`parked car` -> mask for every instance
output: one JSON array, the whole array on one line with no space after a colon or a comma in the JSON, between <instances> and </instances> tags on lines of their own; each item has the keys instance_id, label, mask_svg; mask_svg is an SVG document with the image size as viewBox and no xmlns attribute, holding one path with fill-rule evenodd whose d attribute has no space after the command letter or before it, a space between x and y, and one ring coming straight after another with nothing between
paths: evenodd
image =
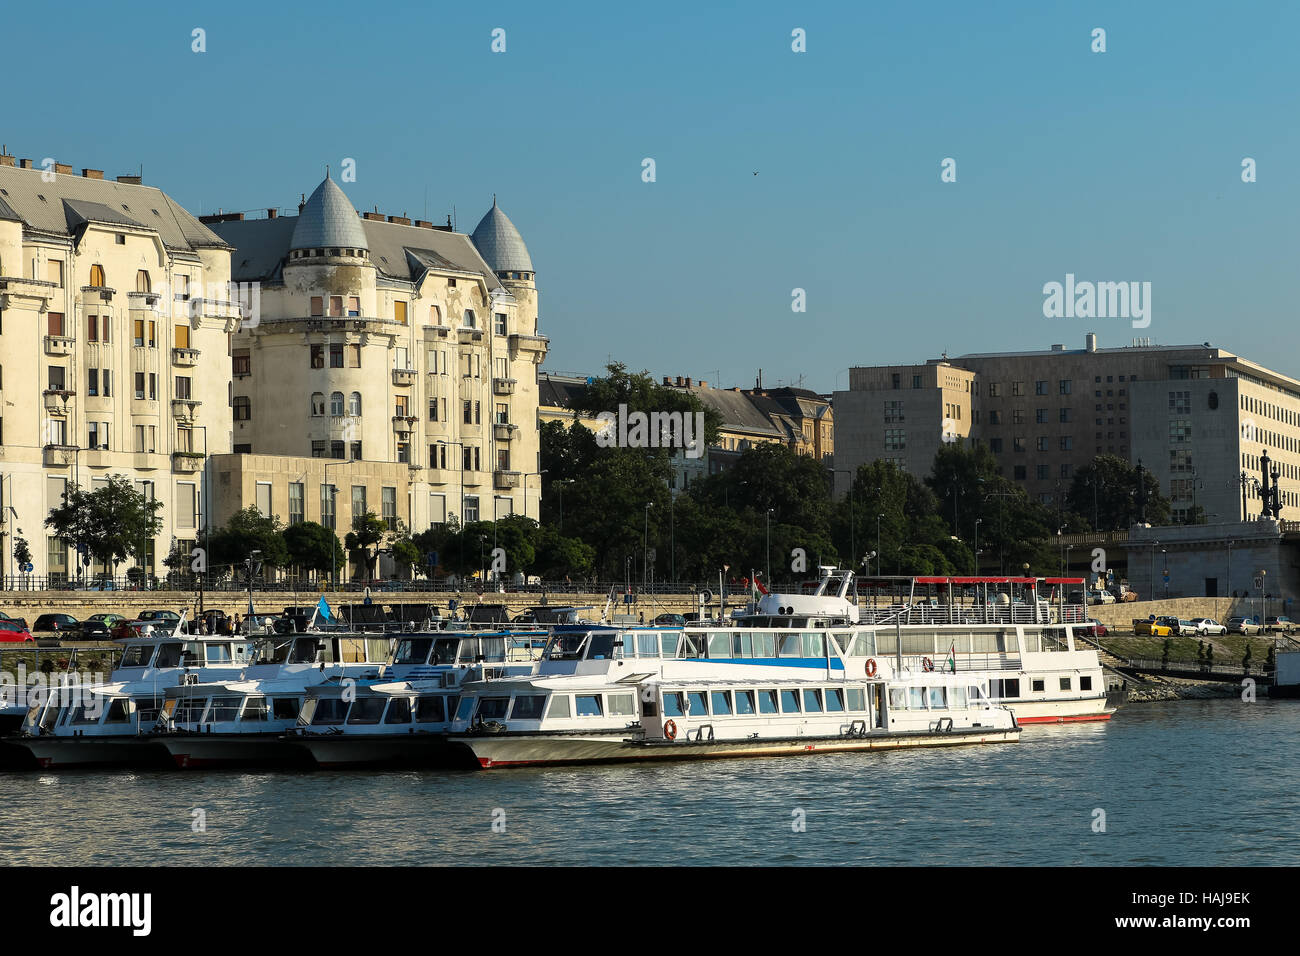
<instances>
[{"instance_id":1,"label":"parked car","mask_svg":"<svg viewBox=\"0 0 1300 956\"><path fill-rule=\"evenodd\" d=\"M1258 634L1261 632L1259 624L1252 618L1239 617L1232 617L1227 620L1226 625L1228 633L1245 635Z\"/></svg>"},{"instance_id":2,"label":"parked car","mask_svg":"<svg viewBox=\"0 0 1300 956\"><path fill-rule=\"evenodd\" d=\"M0 643L19 643L34 642L34 638L24 623L13 619L0 619Z\"/></svg>"},{"instance_id":3,"label":"parked car","mask_svg":"<svg viewBox=\"0 0 1300 956\"><path fill-rule=\"evenodd\" d=\"M658 616L654 619L653 624L657 626L685 627L685 616L680 614L670 613L666 613Z\"/></svg>"},{"instance_id":4,"label":"parked car","mask_svg":"<svg viewBox=\"0 0 1300 956\"><path fill-rule=\"evenodd\" d=\"M1116 603L1116 598L1110 591L1106 590L1090 591L1089 598L1091 603L1106 604L1111 604Z\"/></svg>"},{"instance_id":5,"label":"parked car","mask_svg":"<svg viewBox=\"0 0 1300 956\"><path fill-rule=\"evenodd\" d=\"M1098 638L1107 636L1108 630L1105 625L1095 618L1084 622L1079 629L1086 635L1094 638Z\"/></svg>"},{"instance_id":6,"label":"parked car","mask_svg":"<svg viewBox=\"0 0 1300 956\"><path fill-rule=\"evenodd\" d=\"M96 613L81 622L81 639L86 640L109 640L112 636L113 629L120 623L127 620L124 616L112 613Z\"/></svg>"},{"instance_id":7,"label":"parked car","mask_svg":"<svg viewBox=\"0 0 1300 956\"><path fill-rule=\"evenodd\" d=\"M138 636L146 625L150 626L155 630L173 631L181 618L178 613L168 610L146 610L140 612L135 618L121 621L113 628L112 635L114 639L123 639Z\"/></svg>"},{"instance_id":8,"label":"parked car","mask_svg":"<svg viewBox=\"0 0 1300 956\"><path fill-rule=\"evenodd\" d=\"M80 622L72 615L61 613L48 613L38 616L32 629L35 632L52 632L57 633L70 632L74 633L80 631Z\"/></svg>"},{"instance_id":9,"label":"parked car","mask_svg":"<svg viewBox=\"0 0 1300 956\"><path fill-rule=\"evenodd\" d=\"M1154 620L1148 619L1134 619L1133 626L1135 636L1142 636L1165 637L1172 636L1174 632L1174 627L1167 623L1167 619Z\"/></svg>"},{"instance_id":10,"label":"parked car","mask_svg":"<svg viewBox=\"0 0 1300 956\"><path fill-rule=\"evenodd\" d=\"M1198 618L1191 622L1198 628L1197 633L1202 636L1215 635L1225 635L1229 632L1227 627L1210 618Z\"/></svg>"},{"instance_id":11,"label":"parked car","mask_svg":"<svg viewBox=\"0 0 1300 956\"><path fill-rule=\"evenodd\" d=\"M1201 633L1197 624L1192 621L1179 619L1178 622L1178 629L1177 633L1181 636L1196 636Z\"/></svg>"},{"instance_id":12,"label":"parked car","mask_svg":"<svg viewBox=\"0 0 1300 956\"><path fill-rule=\"evenodd\" d=\"M1296 629L1296 625L1288 616L1271 616L1266 618L1264 628L1265 631L1274 631L1289 634Z\"/></svg>"},{"instance_id":13,"label":"parked car","mask_svg":"<svg viewBox=\"0 0 1300 956\"><path fill-rule=\"evenodd\" d=\"M24 617L14 617L0 610L0 620L8 620L20 624L25 630L27 627L27 623Z\"/></svg>"}]
</instances>

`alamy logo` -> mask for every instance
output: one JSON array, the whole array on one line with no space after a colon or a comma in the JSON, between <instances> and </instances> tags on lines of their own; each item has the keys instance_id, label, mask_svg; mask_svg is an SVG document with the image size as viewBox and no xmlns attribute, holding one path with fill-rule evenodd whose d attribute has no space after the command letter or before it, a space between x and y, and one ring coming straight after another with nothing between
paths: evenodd
<instances>
[{"instance_id":1,"label":"alamy logo","mask_svg":"<svg viewBox=\"0 0 1300 956\"><path fill-rule=\"evenodd\" d=\"M1151 281L1107 282L1075 281L1075 274L1067 274L1065 283L1047 282L1042 289L1045 299L1042 313L1049 318L1113 318L1130 319L1133 328L1147 328L1151 321Z\"/></svg>"},{"instance_id":2,"label":"alamy logo","mask_svg":"<svg viewBox=\"0 0 1300 956\"><path fill-rule=\"evenodd\" d=\"M697 459L704 455L704 412L630 412L625 404L620 404L617 412L601 412L596 417L602 426L595 435L598 447L665 448L683 448L687 458Z\"/></svg>"},{"instance_id":3,"label":"alamy logo","mask_svg":"<svg viewBox=\"0 0 1300 956\"><path fill-rule=\"evenodd\" d=\"M56 893L51 898L50 926L64 928L91 927L130 927L136 937L147 936L151 933L151 893L81 893L78 886L73 885L69 893Z\"/></svg>"}]
</instances>

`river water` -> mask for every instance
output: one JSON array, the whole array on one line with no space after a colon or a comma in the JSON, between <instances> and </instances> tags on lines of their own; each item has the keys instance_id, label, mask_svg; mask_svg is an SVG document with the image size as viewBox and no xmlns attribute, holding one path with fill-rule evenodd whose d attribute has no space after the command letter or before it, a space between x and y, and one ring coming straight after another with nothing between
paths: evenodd
<instances>
[{"instance_id":1,"label":"river water","mask_svg":"<svg viewBox=\"0 0 1300 956\"><path fill-rule=\"evenodd\" d=\"M295 772L0 771L0 825L7 864L122 865L724 864L1271 865L1300 863L1300 797L1292 756L1300 731L1300 701L1187 701L1126 705L1110 722L1026 728L1020 743L928 751L666 764L493 771Z\"/></svg>"}]
</instances>

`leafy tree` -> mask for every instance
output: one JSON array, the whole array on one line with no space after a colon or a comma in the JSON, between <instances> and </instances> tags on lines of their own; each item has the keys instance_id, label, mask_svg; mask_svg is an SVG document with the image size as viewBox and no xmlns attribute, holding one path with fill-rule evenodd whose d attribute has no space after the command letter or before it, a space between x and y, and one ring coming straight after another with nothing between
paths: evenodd
<instances>
[{"instance_id":1,"label":"leafy tree","mask_svg":"<svg viewBox=\"0 0 1300 956\"><path fill-rule=\"evenodd\" d=\"M367 579L374 580L375 568L382 545L393 537L386 522L372 511L361 515L354 515L352 523L352 530L345 536L344 547L349 551L359 555L365 568Z\"/></svg>"},{"instance_id":2,"label":"leafy tree","mask_svg":"<svg viewBox=\"0 0 1300 956\"><path fill-rule=\"evenodd\" d=\"M409 536L403 536L394 541L392 545L392 555L400 577L405 580L410 579L412 570L423 565L423 554Z\"/></svg>"},{"instance_id":3,"label":"leafy tree","mask_svg":"<svg viewBox=\"0 0 1300 956\"><path fill-rule=\"evenodd\" d=\"M210 535L210 566L227 566L231 568L243 568L251 552L255 550L261 551L260 563L273 567L286 567L289 558L281 524L277 516L265 516L254 506L249 506L233 514L227 524Z\"/></svg>"},{"instance_id":4,"label":"leafy tree","mask_svg":"<svg viewBox=\"0 0 1300 956\"><path fill-rule=\"evenodd\" d=\"M1085 517L1089 526L1098 531L1125 530L1139 521L1139 488L1145 497L1145 519L1152 524L1168 523L1171 512L1170 501L1161 494L1158 479L1144 468L1140 480L1136 466L1119 456L1099 455L1088 465L1076 472L1068 497L1070 509Z\"/></svg>"},{"instance_id":5,"label":"leafy tree","mask_svg":"<svg viewBox=\"0 0 1300 956\"><path fill-rule=\"evenodd\" d=\"M286 527L282 533L287 553L287 564L304 570L324 573L343 566L347 558L337 537L331 530L316 522L305 521Z\"/></svg>"},{"instance_id":6,"label":"leafy tree","mask_svg":"<svg viewBox=\"0 0 1300 956\"><path fill-rule=\"evenodd\" d=\"M15 538L13 556L17 565L24 565L32 561L32 556L29 543L25 538L21 536L21 529L19 529L19 536Z\"/></svg>"},{"instance_id":7,"label":"leafy tree","mask_svg":"<svg viewBox=\"0 0 1300 956\"><path fill-rule=\"evenodd\" d=\"M562 536L556 529L549 526L540 526L537 531L535 542L535 557L532 567L534 572L544 579L555 580L563 579L581 580L590 574L595 560L595 549L578 538Z\"/></svg>"},{"instance_id":8,"label":"leafy tree","mask_svg":"<svg viewBox=\"0 0 1300 956\"><path fill-rule=\"evenodd\" d=\"M84 549L86 553L110 568L110 573L114 573L117 564L132 556L141 559L146 542L155 538L162 529L163 522L158 513L163 506L162 500L150 498L134 489L130 480L121 475L111 475L104 486L88 493L75 483L65 495L63 503L51 510L44 523L60 537Z\"/></svg>"}]
</instances>

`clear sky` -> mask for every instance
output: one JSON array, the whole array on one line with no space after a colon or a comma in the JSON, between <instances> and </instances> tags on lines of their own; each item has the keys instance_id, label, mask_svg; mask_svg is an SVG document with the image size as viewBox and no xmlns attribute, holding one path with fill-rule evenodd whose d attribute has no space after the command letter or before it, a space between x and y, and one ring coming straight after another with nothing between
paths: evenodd
<instances>
[{"instance_id":1,"label":"clear sky","mask_svg":"<svg viewBox=\"0 0 1300 956\"><path fill-rule=\"evenodd\" d=\"M442 221L454 205L459 229L469 232L496 195L527 241L536 266L550 370L597 373L610 357L654 374L689 375L721 384L798 383L824 391L847 387L847 366L907 362L971 351L1078 346L1094 330L1105 348L1147 335L1160 344L1214 343L1293 375L1300 375L1293 290L1297 249L1300 5L1285 3L507 3L250 3L45 5L7 1L0 24L8 82L1 138L12 154L123 173L137 169L196 213L290 207L347 157L356 160L357 182L342 184L357 207ZM1151 281L1151 327L1135 331L1126 319L1044 318L1042 286L1071 274L1090 281ZM955 159L957 182L940 182L942 160ZM792 289L806 290L806 313L791 311ZM1257 182L1242 182L1244 157L1257 161ZM806 53L791 51L793 29L806 30ZM505 29L506 52L491 52L493 29ZM1106 53L1091 52L1096 27L1106 29ZM194 28L206 30L206 53L192 52ZM656 182L642 182L644 158L655 160Z\"/></svg>"}]
</instances>

